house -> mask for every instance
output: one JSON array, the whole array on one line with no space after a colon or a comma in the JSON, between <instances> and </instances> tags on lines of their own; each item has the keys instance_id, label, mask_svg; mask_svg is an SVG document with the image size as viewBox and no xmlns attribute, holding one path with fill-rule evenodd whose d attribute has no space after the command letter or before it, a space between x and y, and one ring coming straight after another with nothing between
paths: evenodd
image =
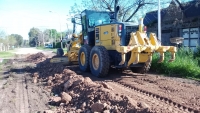
<instances>
[{"instance_id":1,"label":"house","mask_svg":"<svg viewBox=\"0 0 200 113\"><path fill-rule=\"evenodd\" d=\"M183 45L186 46L191 47L189 48L193 49L198 45L200 45L200 2L197 0L192 1L184 3L179 4L172 0L172 1L168 7L163 9L161 9L161 35L162 33L161 39L161 43L164 45L175 45L170 42L170 38L179 37L180 37L184 38ZM148 27L148 32L152 32L156 33L158 32L157 23L158 18L157 17L157 11L153 11L148 13L147 13L144 19L144 25Z\"/></svg>"}]
</instances>

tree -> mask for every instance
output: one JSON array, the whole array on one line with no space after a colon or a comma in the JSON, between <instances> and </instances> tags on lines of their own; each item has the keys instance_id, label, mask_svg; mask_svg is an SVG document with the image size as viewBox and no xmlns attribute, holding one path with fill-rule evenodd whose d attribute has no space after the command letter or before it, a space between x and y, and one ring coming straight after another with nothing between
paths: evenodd
<instances>
[{"instance_id":1,"label":"tree","mask_svg":"<svg viewBox=\"0 0 200 113\"><path fill-rule=\"evenodd\" d=\"M35 27L31 28L28 34L29 36L29 45L33 47L34 46L38 47L36 46L40 45L40 42L39 42L41 38L41 34L40 36L41 31L37 28L33 28Z\"/></svg>"},{"instance_id":2,"label":"tree","mask_svg":"<svg viewBox=\"0 0 200 113\"><path fill-rule=\"evenodd\" d=\"M18 45L18 47L22 45L23 39L23 37L21 35L17 34L6 35L3 31L0 31L0 51L5 50L11 49L9 48L13 46L17 47Z\"/></svg>"},{"instance_id":3,"label":"tree","mask_svg":"<svg viewBox=\"0 0 200 113\"><path fill-rule=\"evenodd\" d=\"M17 42L17 41L14 35L10 35L6 37L7 42L8 46L15 46Z\"/></svg>"},{"instance_id":4,"label":"tree","mask_svg":"<svg viewBox=\"0 0 200 113\"><path fill-rule=\"evenodd\" d=\"M5 32L4 31L0 31L0 51L3 51L4 44L3 46L4 42Z\"/></svg>"},{"instance_id":5,"label":"tree","mask_svg":"<svg viewBox=\"0 0 200 113\"><path fill-rule=\"evenodd\" d=\"M145 12L141 11L139 13L139 10L149 10L153 7L157 6L157 0L82 0L82 4L80 5L79 5L75 3L74 6L71 7L70 14L81 14L79 13L85 9L85 8L88 9L96 10L100 11L104 10L103 11L107 10L108 11L115 11L114 9L118 4L120 7L120 8L118 16L117 16L119 20L124 22L133 21L133 17L140 16L140 17L145 15ZM168 1L163 1L162 4L170 3Z\"/></svg>"},{"instance_id":6,"label":"tree","mask_svg":"<svg viewBox=\"0 0 200 113\"><path fill-rule=\"evenodd\" d=\"M33 28L35 27L31 28L28 34L29 36L29 45L33 47L41 46L41 44L44 44L46 42L56 42L60 41L61 35L61 33L57 32L56 29L48 29L44 30L44 32L41 31L37 28ZM62 37L63 39L66 35L66 32L62 32Z\"/></svg>"},{"instance_id":7,"label":"tree","mask_svg":"<svg viewBox=\"0 0 200 113\"><path fill-rule=\"evenodd\" d=\"M27 40L23 40L22 46L24 47L28 47L29 45L29 41Z\"/></svg>"},{"instance_id":8,"label":"tree","mask_svg":"<svg viewBox=\"0 0 200 113\"><path fill-rule=\"evenodd\" d=\"M14 45L14 46L19 47L22 45L23 41L23 37L21 35L15 34L11 34L10 36L14 38L16 41Z\"/></svg>"}]
</instances>

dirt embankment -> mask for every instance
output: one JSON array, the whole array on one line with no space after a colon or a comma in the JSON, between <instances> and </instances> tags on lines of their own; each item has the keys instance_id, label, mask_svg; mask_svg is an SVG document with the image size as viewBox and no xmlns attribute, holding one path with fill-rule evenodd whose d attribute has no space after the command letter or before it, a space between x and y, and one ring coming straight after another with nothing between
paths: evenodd
<instances>
[{"instance_id":1,"label":"dirt embankment","mask_svg":"<svg viewBox=\"0 0 200 113\"><path fill-rule=\"evenodd\" d=\"M49 62L49 59L46 59L46 60L37 64L37 72L36 72L32 74L33 82L36 83L45 82L44 86L46 90L52 92L53 94L49 101L49 104L56 107L57 108L51 111L58 112L68 112L72 111L77 112L88 112L86 113L95 112L103 112L107 113L114 112L118 113L119 112L130 112L134 111L143 112L150 112L148 106L140 106L137 102L133 104L129 99L129 97L125 95L121 95L117 93L113 92L113 88L108 85L107 83L103 82L96 82L92 81L89 77L82 77L84 76L77 74L81 72L75 72L67 68L60 64L53 64ZM43 55L40 56L43 57Z\"/></svg>"},{"instance_id":2,"label":"dirt embankment","mask_svg":"<svg viewBox=\"0 0 200 113\"><path fill-rule=\"evenodd\" d=\"M84 73L79 71L77 67L69 66L64 66L60 64L51 64L48 59L44 60L45 57L42 55L38 55L42 57L37 58L43 60L36 60L37 64L37 67L32 75L33 81L35 83L43 83L46 90L52 93L52 97L49 100L49 105L53 106L56 108L49 111L58 112L84 112L88 113L93 112L115 113L122 112L128 112L132 113L137 112L199 112L200 108L199 102L200 88L197 84L190 84L182 80L176 80L169 78L157 75L138 75L128 71L121 73L115 71L110 73L109 77L103 79L93 78L90 73ZM28 58L29 59L33 59L36 57Z\"/></svg>"}]
</instances>

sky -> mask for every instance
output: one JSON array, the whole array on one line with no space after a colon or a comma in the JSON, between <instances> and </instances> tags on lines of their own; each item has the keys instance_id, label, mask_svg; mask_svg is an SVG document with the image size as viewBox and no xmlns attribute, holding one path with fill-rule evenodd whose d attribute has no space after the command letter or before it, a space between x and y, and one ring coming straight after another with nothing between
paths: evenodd
<instances>
[{"instance_id":1,"label":"sky","mask_svg":"<svg viewBox=\"0 0 200 113\"><path fill-rule=\"evenodd\" d=\"M74 5L74 3L80 4L82 0L0 0L0 31L4 31L7 35L12 34L17 34L21 35L24 39L28 39L28 33L31 28L34 27L38 28L43 31L46 29L55 29L58 31L65 31L69 29L67 28L72 28L72 25L70 20L69 13L70 7ZM51 11L53 12L48 12Z\"/></svg>"},{"instance_id":2,"label":"sky","mask_svg":"<svg viewBox=\"0 0 200 113\"><path fill-rule=\"evenodd\" d=\"M61 31L65 31L69 28L68 27L72 27L70 20L66 18L71 18L68 15L71 6L73 6L75 2L79 4L81 0L0 0L0 30L2 30L7 34L20 34L24 39L28 39L28 33L30 29L30 28L34 27L38 28L42 30L53 28L57 29L59 32L61 27ZM68 22L68 26L67 25Z\"/></svg>"}]
</instances>

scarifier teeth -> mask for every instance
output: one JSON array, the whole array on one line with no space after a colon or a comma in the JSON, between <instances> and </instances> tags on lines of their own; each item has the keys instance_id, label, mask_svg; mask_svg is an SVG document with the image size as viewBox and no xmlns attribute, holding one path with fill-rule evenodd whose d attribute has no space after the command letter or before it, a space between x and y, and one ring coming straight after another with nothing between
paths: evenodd
<instances>
[{"instance_id":1,"label":"scarifier teeth","mask_svg":"<svg viewBox=\"0 0 200 113\"><path fill-rule=\"evenodd\" d=\"M173 53L175 52L171 53L171 59L167 62L173 62L175 59L175 53Z\"/></svg>"},{"instance_id":2,"label":"scarifier teeth","mask_svg":"<svg viewBox=\"0 0 200 113\"><path fill-rule=\"evenodd\" d=\"M158 63L160 63L164 61L164 53L160 53L160 57Z\"/></svg>"}]
</instances>

